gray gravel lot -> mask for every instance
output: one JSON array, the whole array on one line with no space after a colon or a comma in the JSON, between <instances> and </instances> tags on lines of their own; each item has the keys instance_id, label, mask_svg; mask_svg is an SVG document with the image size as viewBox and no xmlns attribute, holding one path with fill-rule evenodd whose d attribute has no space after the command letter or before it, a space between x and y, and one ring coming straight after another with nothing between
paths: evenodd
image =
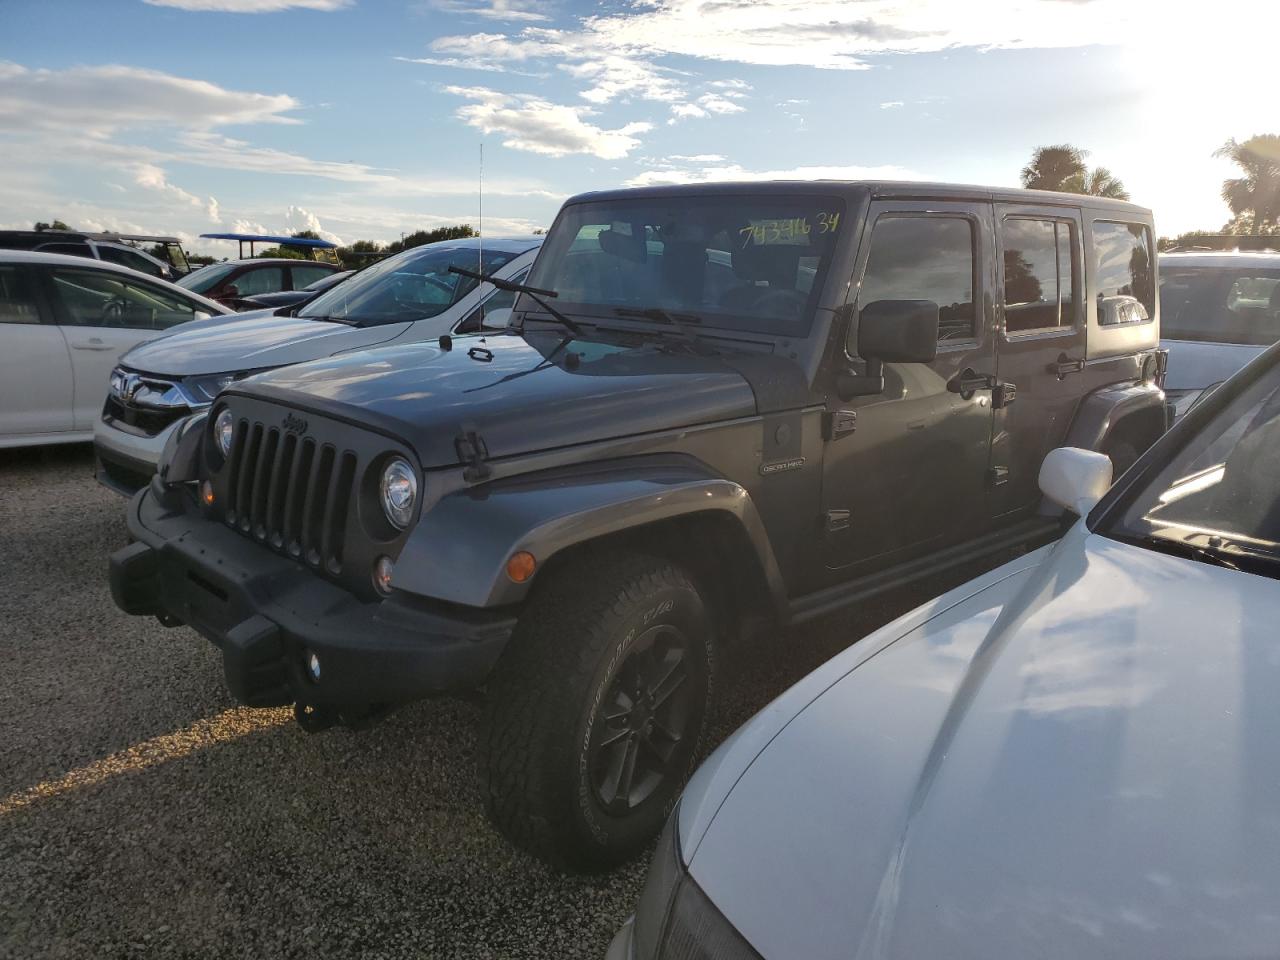
<instances>
[{"instance_id":1,"label":"gray gravel lot","mask_svg":"<svg viewBox=\"0 0 1280 960\"><path fill-rule=\"evenodd\" d=\"M116 611L105 582L106 555L124 542L123 501L94 484L87 447L0 452L0 957L598 957L634 905L645 863L597 878L562 877L510 848L489 826L480 809L473 770L475 703L441 700L406 707L372 730L308 736L291 723L289 711L237 709L223 686L220 661L211 645L184 628L172 630ZM852 640L969 574L879 602L871 609L795 632L727 676L716 727L716 742L791 683Z\"/></svg>"}]
</instances>

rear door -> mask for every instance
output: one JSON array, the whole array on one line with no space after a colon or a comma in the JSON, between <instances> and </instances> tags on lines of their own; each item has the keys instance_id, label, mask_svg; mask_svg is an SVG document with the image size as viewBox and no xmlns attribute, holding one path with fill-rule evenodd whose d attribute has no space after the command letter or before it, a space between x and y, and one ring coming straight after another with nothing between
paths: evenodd
<instances>
[{"instance_id":1,"label":"rear door","mask_svg":"<svg viewBox=\"0 0 1280 960\"><path fill-rule=\"evenodd\" d=\"M871 204L855 277L856 298L846 346L849 361L856 363L857 310L877 300L931 300L941 308L937 359L928 364L884 364L885 392L848 401L831 400L829 439L824 456L824 501L828 567L858 576L859 566L894 562L962 541L985 527L988 518L985 480L992 429L991 390L983 387L960 389L994 373L995 361L989 310L992 276L988 268L993 242L989 204L958 202L879 201Z\"/></svg>"},{"instance_id":2,"label":"rear door","mask_svg":"<svg viewBox=\"0 0 1280 960\"><path fill-rule=\"evenodd\" d=\"M997 373L1007 401L996 410L991 457L992 511L997 518L1032 512L1039 502L1038 475L1045 454L1064 441L1085 386L1085 306L1082 227L1079 211L1062 207L996 203L995 208L998 247L997 322Z\"/></svg>"},{"instance_id":3,"label":"rear door","mask_svg":"<svg viewBox=\"0 0 1280 960\"><path fill-rule=\"evenodd\" d=\"M12 438L24 435L64 433L73 430L73 382L70 355L63 333L53 321L31 269L15 265L0 265L0 438Z\"/></svg>"},{"instance_id":4,"label":"rear door","mask_svg":"<svg viewBox=\"0 0 1280 960\"><path fill-rule=\"evenodd\" d=\"M58 322L70 349L74 382L74 424L76 430L90 430L100 412L108 391L110 374L120 355L137 344L154 337L170 327L196 318L197 311L194 305L179 294L160 285L119 273L100 270L57 267L46 271L46 280Z\"/></svg>"}]
</instances>

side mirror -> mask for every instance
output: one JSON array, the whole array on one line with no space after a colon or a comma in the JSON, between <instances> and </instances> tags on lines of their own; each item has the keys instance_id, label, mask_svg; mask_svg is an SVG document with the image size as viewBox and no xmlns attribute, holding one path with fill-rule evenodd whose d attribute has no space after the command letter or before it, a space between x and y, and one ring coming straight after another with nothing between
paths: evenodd
<instances>
[{"instance_id":1,"label":"side mirror","mask_svg":"<svg viewBox=\"0 0 1280 960\"><path fill-rule=\"evenodd\" d=\"M1052 502L1080 516L1086 515L1108 490L1112 482L1112 461L1104 454L1074 447L1062 447L1051 450L1044 459L1039 474L1039 486L1043 494Z\"/></svg>"},{"instance_id":2,"label":"side mirror","mask_svg":"<svg viewBox=\"0 0 1280 960\"><path fill-rule=\"evenodd\" d=\"M1107 326L1146 322L1149 318L1147 309L1137 298L1127 295L1118 295L1110 297L1098 297L1098 321L1100 325Z\"/></svg>"},{"instance_id":3,"label":"side mirror","mask_svg":"<svg viewBox=\"0 0 1280 960\"><path fill-rule=\"evenodd\" d=\"M927 363L936 359L940 308L935 302L924 300L883 300L870 303L860 311L857 339L857 352L866 362L866 373L846 373L838 376L837 391L843 400L856 396L880 394L884 389L883 363Z\"/></svg>"}]
</instances>

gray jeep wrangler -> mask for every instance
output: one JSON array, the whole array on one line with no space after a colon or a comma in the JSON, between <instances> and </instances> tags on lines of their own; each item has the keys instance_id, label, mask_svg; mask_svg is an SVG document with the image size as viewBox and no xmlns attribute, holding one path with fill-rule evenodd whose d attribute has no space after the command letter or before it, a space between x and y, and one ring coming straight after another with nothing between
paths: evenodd
<instances>
[{"instance_id":1,"label":"gray jeep wrangler","mask_svg":"<svg viewBox=\"0 0 1280 960\"><path fill-rule=\"evenodd\" d=\"M750 626L794 624L860 601L879 591L1051 535L1058 520L1042 510L1036 479L1044 454L1060 444L1103 450L1123 469L1164 430L1152 222L1147 209L1092 197L921 184L792 182L692 186L587 194L563 206L504 330L381 349L289 367L237 382L172 438L156 478L128 507L132 543L111 557L111 589L122 610L192 627L222 648L228 687L246 705L292 705L304 728L362 724L388 708L427 695L483 689L487 707L480 765L486 805L498 826L519 845L566 868L599 869L636 854L657 831L696 759L719 664Z\"/></svg>"}]
</instances>

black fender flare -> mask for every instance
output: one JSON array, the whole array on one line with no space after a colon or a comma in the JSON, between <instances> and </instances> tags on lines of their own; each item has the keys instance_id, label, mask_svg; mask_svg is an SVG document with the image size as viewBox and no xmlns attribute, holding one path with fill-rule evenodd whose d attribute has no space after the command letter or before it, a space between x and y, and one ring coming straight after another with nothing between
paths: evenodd
<instances>
[{"instance_id":1,"label":"black fender flare","mask_svg":"<svg viewBox=\"0 0 1280 960\"><path fill-rule=\"evenodd\" d=\"M506 562L513 553L526 550L535 557L540 571L557 552L593 540L673 518L718 512L735 518L753 549L776 610L786 610L786 590L769 538L749 493L741 486L716 474L697 460L681 457L639 457L515 476L448 494L423 514L396 561L395 588L428 599L474 607L495 607L521 602L538 576L524 583L513 582L506 574Z\"/></svg>"},{"instance_id":2,"label":"black fender flare","mask_svg":"<svg viewBox=\"0 0 1280 960\"><path fill-rule=\"evenodd\" d=\"M1153 443L1167 426L1164 394L1160 387L1151 382L1136 382L1103 387L1089 394L1081 401L1063 445L1097 451L1101 451L1108 438L1115 433L1120 424L1137 415L1158 416L1163 428L1150 437Z\"/></svg>"}]
</instances>

